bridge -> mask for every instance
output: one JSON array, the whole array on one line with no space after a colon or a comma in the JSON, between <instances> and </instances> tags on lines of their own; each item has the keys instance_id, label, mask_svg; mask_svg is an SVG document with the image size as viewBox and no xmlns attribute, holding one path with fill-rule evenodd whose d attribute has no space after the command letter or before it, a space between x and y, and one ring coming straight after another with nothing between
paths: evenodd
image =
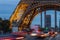
<instances>
[{"instance_id":1,"label":"bridge","mask_svg":"<svg viewBox=\"0 0 60 40\"><path fill-rule=\"evenodd\" d=\"M29 27L34 17L35 17L38 13L41 13L41 15L42 15L42 12L44 11L44 15L46 15L46 12L47 10L55 10L55 26L56 26L56 22L57 20L56 19L57 16L56 16L56 11L60 11L60 0L21 0L18 4L14 11L12 14L10 18L11 26L13 22L15 21L16 26L18 26L19 27L19 30L22 30L23 28L29 28ZM41 16L41 21L42 21L42 16ZM42 24L42 22L41 23ZM42 26L42 25L41 25ZM12 26L11 27L12 27Z\"/></svg>"}]
</instances>

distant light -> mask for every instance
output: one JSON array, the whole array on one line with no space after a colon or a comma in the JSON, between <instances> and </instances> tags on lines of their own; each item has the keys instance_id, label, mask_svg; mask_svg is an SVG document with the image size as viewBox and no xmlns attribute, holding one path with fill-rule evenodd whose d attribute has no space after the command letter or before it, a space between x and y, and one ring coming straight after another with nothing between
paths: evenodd
<instances>
[{"instance_id":1,"label":"distant light","mask_svg":"<svg viewBox=\"0 0 60 40\"><path fill-rule=\"evenodd\" d=\"M15 39L23 39L25 37L18 37Z\"/></svg>"}]
</instances>

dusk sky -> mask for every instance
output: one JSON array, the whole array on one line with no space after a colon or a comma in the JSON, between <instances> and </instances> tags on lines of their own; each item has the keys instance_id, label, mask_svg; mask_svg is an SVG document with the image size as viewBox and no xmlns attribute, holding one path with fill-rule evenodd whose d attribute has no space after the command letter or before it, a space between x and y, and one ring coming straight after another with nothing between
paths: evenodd
<instances>
[{"instance_id":1,"label":"dusk sky","mask_svg":"<svg viewBox=\"0 0 60 40\"><path fill-rule=\"evenodd\" d=\"M20 0L0 0L0 17L2 17L3 19L7 18L5 19L9 19L16 7ZM40 15L39 15L35 17L32 23L32 25L36 24L40 24ZM51 20L52 23L52 26L54 26L54 15L51 13L54 13L54 11L47 11L47 14L51 15L52 19L51 18L52 22ZM58 13L57 16L58 14L57 19L59 19L59 15L58 15L60 12L56 12ZM57 23L59 26L58 22L59 24L59 20L56 21L58 21ZM44 18L43 20L43 24L44 24ZM43 11L43 13L44 13L44 12ZM44 16L43 15L43 17L44 17ZM43 25L43 26L44 26L45 25Z\"/></svg>"},{"instance_id":2,"label":"dusk sky","mask_svg":"<svg viewBox=\"0 0 60 40\"><path fill-rule=\"evenodd\" d=\"M9 18L12 14L13 12L20 0L0 0L0 18L1 16L4 20L4 18L9 19Z\"/></svg>"}]
</instances>

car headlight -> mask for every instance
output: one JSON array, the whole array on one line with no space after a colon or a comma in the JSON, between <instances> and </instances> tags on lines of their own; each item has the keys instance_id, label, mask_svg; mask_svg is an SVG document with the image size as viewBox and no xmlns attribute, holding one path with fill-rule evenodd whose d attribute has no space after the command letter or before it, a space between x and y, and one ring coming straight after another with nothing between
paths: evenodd
<instances>
[{"instance_id":1,"label":"car headlight","mask_svg":"<svg viewBox=\"0 0 60 40\"><path fill-rule=\"evenodd\" d=\"M55 34L58 34L58 32L55 32Z\"/></svg>"},{"instance_id":2,"label":"car headlight","mask_svg":"<svg viewBox=\"0 0 60 40\"><path fill-rule=\"evenodd\" d=\"M38 34L35 33L33 33L29 35L33 36L36 36Z\"/></svg>"}]
</instances>

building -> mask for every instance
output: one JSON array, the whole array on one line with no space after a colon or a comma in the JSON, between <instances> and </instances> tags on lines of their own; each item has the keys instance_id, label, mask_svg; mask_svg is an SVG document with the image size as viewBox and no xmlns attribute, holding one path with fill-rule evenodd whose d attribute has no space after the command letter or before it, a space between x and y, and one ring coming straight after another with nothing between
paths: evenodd
<instances>
[{"instance_id":1,"label":"building","mask_svg":"<svg viewBox=\"0 0 60 40\"><path fill-rule=\"evenodd\" d=\"M51 15L45 15L45 27L50 28L51 28Z\"/></svg>"}]
</instances>

